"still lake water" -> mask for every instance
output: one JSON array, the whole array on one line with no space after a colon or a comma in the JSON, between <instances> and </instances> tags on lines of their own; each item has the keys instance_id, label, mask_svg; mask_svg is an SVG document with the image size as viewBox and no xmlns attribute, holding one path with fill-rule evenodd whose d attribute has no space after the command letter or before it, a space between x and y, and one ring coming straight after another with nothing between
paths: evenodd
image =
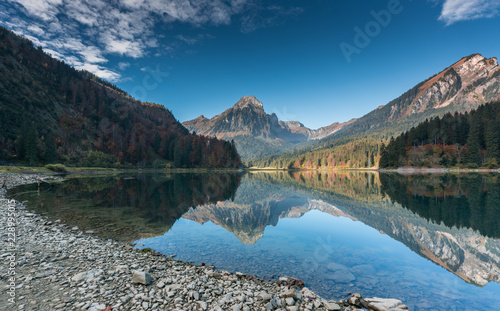
<instances>
[{"instance_id":1,"label":"still lake water","mask_svg":"<svg viewBox=\"0 0 500 311\"><path fill-rule=\"evenodd\" d=\"M69 178L63 182L43 184L39 193L34 185L21 186L9 192L20 200L26 200L29 208L50 217L109 238L136 242L139 248L148 247L167 255L176 254L180 260L211 264L220 269L243 272L262 277L285 275L302 279L309 288L328 299L342 299L349 293L359 292L366 297L385 297L401 299L412 310L491 310L500 306L500 174L484 174L402 175L359 172L279 172L275 173L209 174L141 174Z\"/></svg>"}]
</instances>

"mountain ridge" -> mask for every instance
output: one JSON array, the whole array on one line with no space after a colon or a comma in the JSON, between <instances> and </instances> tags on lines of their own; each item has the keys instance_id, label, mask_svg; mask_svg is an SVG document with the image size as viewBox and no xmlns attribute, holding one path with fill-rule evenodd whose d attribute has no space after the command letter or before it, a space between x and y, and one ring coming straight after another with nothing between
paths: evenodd
<instances>
[{"instance_id":1,"label":"mountain ridge","mask_svg":"<svg viewBox=\"0 0 500 311\"><path fill-rule=\"evenodd\" d=\"M353 122L353 120L343 123L336 123L314 130L306 127L298 121L280 121L275 113L267 114L264 110L264 105L254 95L250 95L240 98L232 107L227 109L223 112L209 119L202 115L190 121L186 121L182 123L189 131L193 131L199 134L214 137L221 139L234 139L238 150L244 158L249 159L258 157L252 149L256 148L255 144L259 144L260 146L265 147L273 144L281 147L281 150L295 149L299 144L321 139L338 131L343 127ZM243 142L247 139L253 139L255 143L247 145ZM277 153L268 150L269 154Z\"/></svg>"},{"instance_id":2,"label":"mountain ridge","mask_svg":"<svg viewBox=\"0 0 500 311\"><path fill-rule=\"evenodd\" d=\"M353 126L344 129L343 133L348 129L355 133L361 133L384 127L387 121L402 123L413 116L422 114L421 118L415 118L422 122L427 117L439 115L448 112L463 111L473 109L486 102L500 99L500 69L496 56L488 59L477 53L461 58L461 59L437 74L421 82L397 98L382 106L378 107L357 120ZM416 125L414 120L410 120L411 126ZM397 131L391 131L392 135ZM404 126L405 130L410 127Z\"/></svg>"}]
</instances>

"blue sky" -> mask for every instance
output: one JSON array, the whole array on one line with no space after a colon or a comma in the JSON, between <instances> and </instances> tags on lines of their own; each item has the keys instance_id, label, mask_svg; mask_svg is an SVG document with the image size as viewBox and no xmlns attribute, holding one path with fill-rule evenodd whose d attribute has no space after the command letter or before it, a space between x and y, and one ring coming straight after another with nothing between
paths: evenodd
<instances>
[{"instance_id":1,"label":"blue sky","mask_svg":"<svg viewBox=\"0 0 500 311\"><path fill-rule=\"evenodd\" d=\"M242 0L36 0L5 0L0 3L0 24L32 40L50 54L80 69L86 69L116 84L139 99L163 104L182 122L203 114L210 117L230 107L242 96L254 95L263 102L267 113L275 112L282 120L299 120L311 129L361 116L397 97L421 81L437 73L461 58L474 53L480 53L487 58L500 56L500 41L497 34L500 29L500 0L362 0L344 1L324 0L284 1Z\"/></svg>"}]
</instances>

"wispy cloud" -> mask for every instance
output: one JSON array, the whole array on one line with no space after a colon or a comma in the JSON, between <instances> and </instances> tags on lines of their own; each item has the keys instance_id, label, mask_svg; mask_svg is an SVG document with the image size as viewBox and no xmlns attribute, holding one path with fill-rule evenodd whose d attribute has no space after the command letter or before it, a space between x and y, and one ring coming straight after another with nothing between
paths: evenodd
<instances>
[{"instance_id":1,"label":"wispy cloud","mask_svg":"<svg viewBox=\"0 0 500 311\"><path fill-rule=\"evenodd\" d=\"M216 38L212 35L208 34L200 34L196 36L188 36L184 35L180 34L182 35L177 35L176 38L180 41L187 44L188 45L194 45L199 43L205 40Z\"/></svg>"},{"instance_id":2,"label":"wispy cloud","mask_svg":"<svg viewBox=\"0 0 500 311\"><path fill-rule=\"evenodd\" d=\"M256 4L263 0L91 0L7 0L0 3L0 23L16 32L33 40L36 45L41 45L45 51L79 69L88 70L101 77L115 81L120 80L120 74L106 67L109 55L118 55L123 57L136 58L170 52L173 46L179 43L193 45L211 37L207 34L190 36L179 34L163 38L154 33L158 24L186 23L205 31L207 25L230 25L235 15L239 15L242 32L250 32L263 27L268 27L282 17L296 14L298 9L290 9L272 6L268 7ZM127 67L117 65L120 70ZM263 13L266 17L259 17Z\"/></svg>"},{"instance_id":3,"label":"wispy cloud","mask_svg":"<svg viewBox=\"0 0 500 311\"><path fill-rule=\"evenodd\" d=\"M249 33L261 28L266 28L282 22L283 18L296 17L302 13L303 9L298 7L286 8L279 6L269 6L253 5L253 9L249 11L246 15L242 17L241 31L245 33Z\"/></svg>"},{"instance_id":4,"label":"wispy cloud","mask_svg":"<svg viewBox=\"0 0 500 311\"><path fill-rule=\"evenodd\" d=\"M16 0L16 2L23 6L28 14L40 18L41 20L48 21L55 19L59 11L59 6L63 5L62 4L62 0L39 0L35 1L29 0Z\"/></svg>"},{"instance_id":5,"label":"wispy cloud","mask_svg":"<svg viewBox=\"0 0 500 311\"><path fill-rule=\"evenodd\" d=\"M83 64L75 66L77 69L81 70L85 70L93 73L100 77L109 81L116 81L118 80L122 77L119 73L95 64L83 63Z\"/></svg>"},{"instance_id":6,"label":"wispy cloud","mask_svg":"<svg viewBox=\"0 0 500 311\"><path fill-rule=\"evenodd\" d=\"M126 62L120 62L118 63L118 67L120 70L124 70L127 69L130 65L130 63Z\"/></svg>"},{"instance_id":7,"label":"wispy cloud","mask_svg":"<svg viewBox=\"0 0 500 311\"><path fill-rule=\"evenodd\" d=\"M500 4L500 0L445 0L439 20L443 21L448 25L461 21L471 20L483 18L491 18L499 15Z\"/></svg>"}]
</instances>

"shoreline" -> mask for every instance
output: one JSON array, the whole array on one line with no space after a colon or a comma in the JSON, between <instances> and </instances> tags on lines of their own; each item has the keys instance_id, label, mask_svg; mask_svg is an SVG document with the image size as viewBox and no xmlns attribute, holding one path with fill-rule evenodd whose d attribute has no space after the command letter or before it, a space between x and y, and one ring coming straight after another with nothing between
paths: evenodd
<instances>
[{"instance_id":1,"label":"shoreline","mask_svg":"<svg viewBox=\"0 0 500 311\"><path fill-rule=\"evenodd\" d=\"M423 173L421 174L436 173L500 173L500 169L491 169L481 168L473 169L451 168L431 168L409 167L400 167L396 169L378 169L377 171L385 173L386 172L396 172L402 174Z\"/></svg>"},{"instance_id":2,"label":"shoreline","mask_svg":"<svg viewBox=\"0 0 500 311\"><path fill-rule=\"evenodd\" d=\"M354 294L340 301L326 300L304 287L300 280L284 277L272 281L255 278L250 275L219 270L212 266L192 264L154 253L140 251L129 243L108 240L93 236L91 232L83 232L77 227L70 227L57 220L53 221L31 212L20 202L6 198L6 189L0 188L0 216L13 231L4 226L2 230L0 271L1 299L5 302L6 310L196 310L231 310L235 311L266 310L364 310L408 310L400 301L395 299L363 298L358 294ZM0 185L5 184L7 188L55 178L39 174L16 174L0 174ZM14 246L8 241L9 231L16 234Z\"/></svg>"},{"instance_id":3,"label":"shoreline","mask_svg":"<svg viewBox=\"0 0 500 311\"><path fill-rule=\"evenodd\" d=\"M0 166L0 175L5 174L35 175L42 176L88 175L118 174L135 173L163 173L167 174L172 173L197 173L201 174L206 173L244 173L301 172L368 172L391 173L398 173L402 175L415 174L432 174L455 173L500 173L500 168L496 169L476 168L478 169L458 168L435 168L413 167L403 167L386 169L374 168L335 168L329 169L325 168L309 169L290 169L268 168L259 168L255 167L245 168L232 168L228 169L222 168L180 168L156 169L152 168L138 169L99 168L95 168L77 167L79 168L70 167L68 171L64 172L56 172L47 170L42 167L18 167ZM16 168L16 171L11 171L10 168Z\"/></svg>"},{"instance_id":4,"label":"shoreline","mask_svg":"<svg viewBox=\"0 0 500 311\"><path fill-rule=\"evenodd\" d=\"M449 168L431 168L409 167L402 167L395 169L366 168L349 168L327 169L323 168L311 169L289 169L267 168L257 168L253 167L244 169L244 171L251 172L289 172L287 171L296 172L303 172L314 171L318 172L333 171L343 172L341 171L360 172L373 172L388 173L395 172L399 173L404 174L408 172L417 173L484 173L500 173L500 169L480 169L482 168L475 169L455 168L457 169Z\"/></svg>"}]
</instances>

